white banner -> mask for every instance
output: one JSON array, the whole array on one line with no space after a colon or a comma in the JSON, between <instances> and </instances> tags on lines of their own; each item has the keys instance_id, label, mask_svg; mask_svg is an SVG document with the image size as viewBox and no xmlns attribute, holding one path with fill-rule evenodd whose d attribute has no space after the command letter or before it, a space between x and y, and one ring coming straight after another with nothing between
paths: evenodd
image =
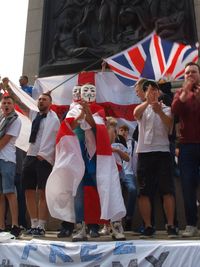
<instances>
[{"instance_id":1,"label":"white banner","mask_svg":"<svg viewBox=\"0 0 200 267\"><path fill-rule=\"evenodd\" d=\"M145 241L139 240L135 241L111 242L93 242L79 243L37 240L33 240L29 241L12 241L4 243L0 243L0 266L9 267L49 267L53 266L90 267L173 267L198 267L200 262L200 252L199 254L200 244L196 241L163 241L159 240Z\"/></svg>"}]
</instances>

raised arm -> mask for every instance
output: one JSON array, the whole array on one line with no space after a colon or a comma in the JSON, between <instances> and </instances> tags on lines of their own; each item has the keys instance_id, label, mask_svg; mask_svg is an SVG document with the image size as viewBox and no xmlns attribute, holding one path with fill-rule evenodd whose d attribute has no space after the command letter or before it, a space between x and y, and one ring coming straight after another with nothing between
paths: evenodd
<instances>
[{"instance_id":1,"label":"raised arm","mask_svg":"<svg viewBox=\"0 0 200 267\"><path fill-rule=\"evenodd\" d=\"M148 105L147 101L146 101L142 103L137 106L134 110L133 114L136 120L142 119L141 118L144 112Z\"/></svg>"},{"instance_id":2,"label":"raised arm","mask_svg":"<svg viewBox=\"0 0 200 267\"><path fill-rule=\"evenodd\" d=\"M85 119L89 124L92 128L96 128L96 124L93 117L92 113L89 106L87 102L83 101L80 103L83 108L83 110L85 114Z\"/></svg>"},{"instance_id":3,"label":"raised arm","mask_svg":"<svg viewBox=\"0 0 200 267\"><path fill-rule=\"evenodd\" d=\"M10 96L14 99L16 103L27 117L29 116L30 108L20 100L20 99L10 87L7 89L7 90Z\"/></svg>"},{"instance_id":4,"label":"raised arm","mask_svg":"<svg viewBox=\"0 0 200 267\"><path fill-rule=\"evenodd\" d=\"M140 120L144 112L148 105L153 103L156 100L155 93L152 86L150 85L149 84L147 91L145 93L145 97L146 101L145 101L139 105L135 108L134 113L133 113L136 120Z\"/></svg>"},{"instance_id":5,"label":"raised arm","mask_svg":"<svg viewBox=\"0 0 200 267\"><path fill-rule=\"evenodd\" d=\"M156 114L157 113L160 117L160 118L165 125L166 126L167 126L170 130L173 124L173 117L167 114L166 115L162 108L162 102L154 102L156 103L152 103L152 108Z\"/></svg>"}]
</instances>

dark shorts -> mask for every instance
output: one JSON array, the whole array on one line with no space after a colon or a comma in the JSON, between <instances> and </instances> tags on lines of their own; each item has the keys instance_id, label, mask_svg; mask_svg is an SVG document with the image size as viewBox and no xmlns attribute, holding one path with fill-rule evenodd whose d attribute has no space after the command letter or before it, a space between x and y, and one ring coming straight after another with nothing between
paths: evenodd
<instances>
[{"instance_id":1,"label":"dark shorts","mask_svg":"<svg viewBox=\"0 0 200 267\"><path fill-rule=\"evenodd\" d=\"M160 195L173 194L175 193L174 186L173 170L171 154L168 152L150 152L146 153L138 153L137 175L139 190L139 194L141 195L145 195L150 197L154 196L157 189L159 190Z\"/></svg>"},{"instance_id":2,"label":"dark shorts","mask_svg":"<svg viewBox=\"0 0 200 267\"><path fill-rule=\"evenodd\" d=\"M23 186L25 190L27 189L31 189L35 190L36 188L41 189L45 189L46 183L49 176L52 170L52 165L45 160L39 161L36 157L32 156L26 156L26 157L23 164L22 179Z\"/></svg>"}]
</instances>

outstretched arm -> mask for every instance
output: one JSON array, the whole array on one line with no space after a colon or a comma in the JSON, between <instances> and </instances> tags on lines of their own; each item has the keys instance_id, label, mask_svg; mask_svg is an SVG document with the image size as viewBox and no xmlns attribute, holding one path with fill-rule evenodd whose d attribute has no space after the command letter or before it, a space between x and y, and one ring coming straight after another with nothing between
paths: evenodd
<instances>
[{"instance_id":1,"label":"outstretched arm","mask_svg":"<svg viewBox=\"0 0 200 267\"><path fill-rule=\"evenodd\" d=\"M20 99L10 87L7 89L7 90L9 94L15 101L20 108L27 117L29 116L30 108L21 101Z\"/></svg>"}]
</instances>

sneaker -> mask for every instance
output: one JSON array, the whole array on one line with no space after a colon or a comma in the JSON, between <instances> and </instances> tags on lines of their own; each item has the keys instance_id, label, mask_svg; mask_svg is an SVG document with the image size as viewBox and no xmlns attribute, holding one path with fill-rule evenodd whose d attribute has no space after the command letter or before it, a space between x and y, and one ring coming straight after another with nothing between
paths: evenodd
<instances>
[{"instance_id":1,"label":"sneaker","mask_svg":"<svg viewBox=\"0 0 200 267\"><path fill-rule=\"evenodd\" d=\"M91 238L98 238L100 236L99 233L99 225L97 224L89 224L87 225L89 232L89 234Z\"/></svg>"},{"instance_id":2,"label":"sneaker","mask_svg":"<svg viewBox=\"0 0 200 267\"><path fill-rule=\"evenodd\" d=\"M117 221L115 222L111 222L112 236L113 240L126 240L126 237L125 237L121 221Z\"/></svg>"},{"instance_id":3,"label":"sneaker","mask_svg":"<svg viewBox=\"0 0 200 267\"><path fill-rule=\"evenodd\" d=\"M177 238L178 234L175 227L170 225L169 226L168 224L167 229L168 238Z\"/></svg>"},{"instance_id":4,"label":"sneaker","mask_svg":"<svg viewBox=\"0 0 200 267\"><path fill-rule=\"evenodd\" d=\"M103 236L110 235L110 230L111 232L110 226L106 224L105 223L103 227L99 232L100 236Z\"/></svg>"},{"instance_id":5,"label":"sneaker","mask_svg":"<svg viewBox=\"0 0 200 267\"><path fill-rule=\"evenodd\" d=\"M144 239L149 238L150 238L154 237L155 231L156 230L152 227L146 227L143 232L140 236L140 238Z\"/></svg>"},{"instance_id":6,"label":"sneaker","mask_svg":"<svg viewBox=\"0 0 200 267\"><path fill-rule=\"evenodd\" d=\"M197 227L189 225L187 225L184 232L182 233L182 237L194 237L198 236L198 231Z\"/></svg>"},{"instance_id":7,"label":"sneaker","mask_svg":"<svg viewBox=\"0 0 200 267\"><path fill-rule=\"evenodd\" d=\"M89 240L87 238L86 230L86 226L85 223L82 223L82 228L78 231L77 232L74 236L73 234L72 241L73 242L85 241Z\"/></svg>"},{"instance_id":8,"label":"sneaker","mask_svg":"<svg viewBox=\"0 0 200 267\"><path fill-rule=\"evenodd\" d=\"M37 227L39 228L35 228L32 234L34 236L38 236L36 237L43 236L45 235L45 230L41 228Z\"/></svg>"},{"instance_id":9,"label":"sneaker","mask_svg":"<svg viewBox=\"0 0 200 267\"><path fill-rule=\"evenodd\" d=\"M36 228L31 228L29 229L23 234L27 235L32 236L34 231L36 231Z\"/></svg>"},{"instance_id":10,"label":"sneaker","mask_svg":"<svg viewBox=\"0 0 200 267\"><path fill-rule=\"evenodd\" d=\"M74 233L75 233L79 232L82 228L82 223L79 223L75 224L75 226L73 232Z\"/></svg>"},{"instance_id":11,"label":"sneaker","mask_svg":"<svg viewBox=\"0 0 200 267\"><path fill-rule=\"evenodd\" d=\"M89 234L91 238L96 238L100 237L100 235L97 230L91 229L90 228Z\"/></svg>"},{"instance_id":12,"label":"sneaker","mask_svg":"<svg viewBox=\"0 0 200 267\"><path fill-rule=\"evenodd\" d=\"M73 229L68 229L62 228L58 234L57 235L58 238L62 238L69 237L72 235Z\"/></svg>"},{"instance_id":13,"label":"sneaker","mask_svg":"<svg viewBox=\"0 0 200 267\"><path fill-rule=\"evenodd\" d=\"M12 235L16 237L19 237L21 233L21 228L15 225L13 226L12 227L10 233Z\"/></svg>"},{"instance_id":14,"label":"sneaker","mask_svg":"<svg viewBox=\"0 0 200 267\"><path fill-rule=\"evenodd\" d=\"M61 224L62 226L60 231L57 235L58 238L62 238L69 237L72 235L74 228L74 224L72 223L66 222L62 222Z\"/></svg>"}]
</instances>

